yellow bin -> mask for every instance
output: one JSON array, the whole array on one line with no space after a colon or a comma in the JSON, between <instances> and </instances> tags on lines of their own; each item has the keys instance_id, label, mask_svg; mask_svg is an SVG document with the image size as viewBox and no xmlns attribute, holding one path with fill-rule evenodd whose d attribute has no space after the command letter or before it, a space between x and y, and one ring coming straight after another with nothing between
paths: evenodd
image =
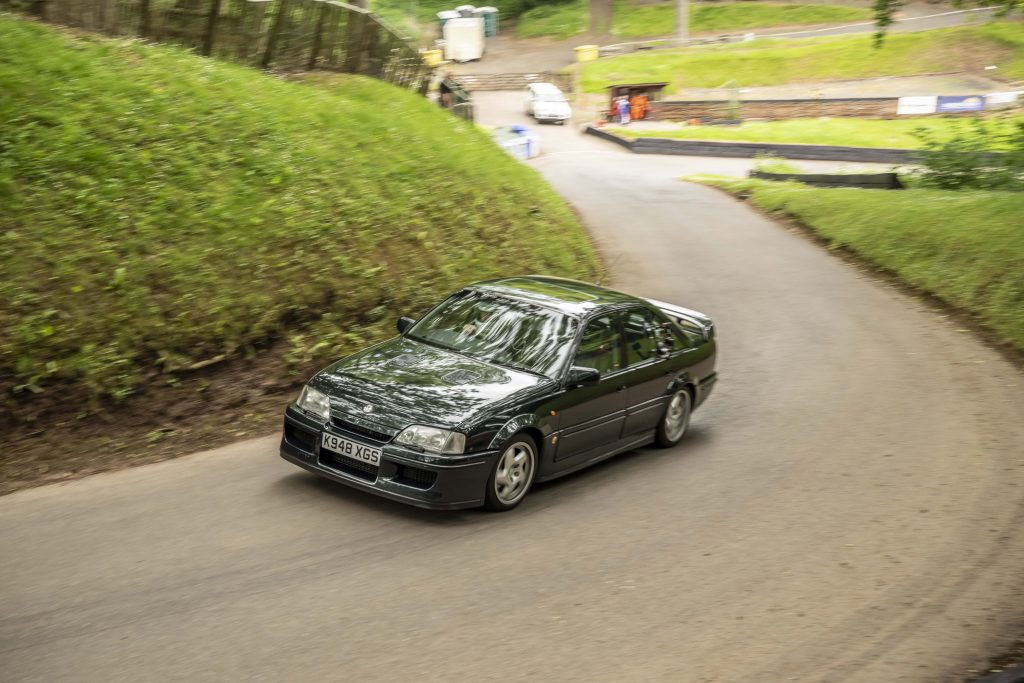
<instances>
[{"instance_id":1,"label":"yellow bin","mask_svg":"<svg viewBox=\"0 0 1024 683\"><path fill-rule=\"evenodd\" d=\"M443 55L442 50L436 49L425 50L421 53L426 64L431 67L434 67L442 63Z\"/></svg>"},{"instance_id":2,"label":"yellow bin","mask_svg":"<svg viewBox=\"0 0 1024 683\"><path fill-rule=\"evenodd\" d=\"M587 62L596 60L599 56L599 45L583 45L574 48L576 55L576 60L579 62Z\"/></svg>"}]
</instances>

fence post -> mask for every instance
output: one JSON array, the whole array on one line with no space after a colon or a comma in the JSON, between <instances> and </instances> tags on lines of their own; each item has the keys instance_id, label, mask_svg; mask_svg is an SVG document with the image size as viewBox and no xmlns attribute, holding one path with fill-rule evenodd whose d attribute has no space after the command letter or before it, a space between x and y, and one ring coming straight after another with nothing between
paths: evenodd
<instances>
[{"instance_id":1,"label":"fence post","mask_svg":"<svg viewBox=\"0 0 1024 683\"><path fill-rule=\"evenodd\" d=\"M279 10L272 26L268 39L265 52L261 62L262 68L268 68L273 61L276 52L279 36L290 4L290 0L280 0Z\"/></svg>"},{"instance_id":2,"label":"fence post","mask_svg":"<svg viewBox=\"0 0 1024 683\"><path fill-rule=\"evenodd\" d=\"M365 19L362 13L358 11L351 11L348 18L347 27L347 37L345 46L346 54L343 71L350 73L357 73L360 65L360 59L363 48L364 20Z\"/></svg>"},{"instance_id":3,"label":"fence post","mask_svg":"<svg viewBox=\"0 0 1024 683\"><path fill-rule=\"evenodd\" d=\"M151 0L140 0L139 10L140 14L139 32L141 37L145 38L149 38L151 33L151 17L150 13L151 5Z\"/></svg>"},{"instance_id":4,"label":"fence post","mask_svg":"<svg viewBox=\"0 0 1024 683\"><path fill-rule=\"evenodd\" d=\"M205 56L210 56L212 55L215 38L221 0L210 0L210 5L201 53Z\"/></svg>"},{"instance_id":5,"label":"fence post","mask_svg":"<svg viewBox=\"0 0 1024 683\"><path fill-rule=\"evenodd\" d=\"M307 69L311 71L315 69L322 49L324 28L328 9L327 3L321 1L320 4L317 21L313 37L313 43Z\"/></svg>"}]
</instances>

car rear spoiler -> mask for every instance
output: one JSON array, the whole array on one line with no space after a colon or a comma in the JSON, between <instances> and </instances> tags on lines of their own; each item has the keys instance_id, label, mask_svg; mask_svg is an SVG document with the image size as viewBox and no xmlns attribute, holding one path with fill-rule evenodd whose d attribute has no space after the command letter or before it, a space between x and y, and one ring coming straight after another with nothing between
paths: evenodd
<instances>
[{"instance_id":1,"label":"car rear spoiler","mask_svg":"<svg viewBox=\"0 0 1024 683\"><path fill-rule=\"evenodd\" d=\"M714 335L714 325L712 319L708 316L697 311L652 299L645 299L650 303L658 308L676 323L685 326L694 326L699 329L705 339L708 340L712 339Z\"/></svg>"}]
</instances>

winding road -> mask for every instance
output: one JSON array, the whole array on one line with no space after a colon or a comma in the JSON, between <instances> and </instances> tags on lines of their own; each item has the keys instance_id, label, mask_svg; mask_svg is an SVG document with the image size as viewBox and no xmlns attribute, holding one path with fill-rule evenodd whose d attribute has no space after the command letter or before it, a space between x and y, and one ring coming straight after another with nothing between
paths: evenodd
<instances>
[{"instance_id":1,"label":"winding road","mask_svg":"<svg viewBox=\"0 0 1024 683\"><path fill-rule=\"evenodd\" d=\"M21 492L0 499L0 670L5 681L679 681L928 682L960 680L1012 635L1024 601L1024 383L1017 369L950 320L715 190L676 179L689 172L742 173L748 161L632 155L563 127L541 129L548 153L533 163L582 214L621 289L694 307L715 317L720 337L720 387L695 417L692 434L674 450L640 449L573 476L537 488L513 514L431 513L380 500L319 479L278 459L275 434L186 458ZM481 96L483 121L514 123L517 96Z\"/></svg>"}]
</instances>

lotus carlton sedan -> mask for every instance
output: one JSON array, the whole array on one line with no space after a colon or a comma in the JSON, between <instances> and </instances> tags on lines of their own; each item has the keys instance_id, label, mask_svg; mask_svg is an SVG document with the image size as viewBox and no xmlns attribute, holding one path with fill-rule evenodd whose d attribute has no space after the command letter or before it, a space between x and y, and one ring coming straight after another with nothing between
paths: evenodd
<instances>
[{"instance_id":1,"label":"lotus carlton sedan","mask_svg":"<svg viewBox=\"0 0 1024 683\"><path fill-rule=\"evenodd\" d=\"M517 507L534 483L553 479L646 444L673 447L686 435L692 412L707 399L717 378L715 332L711 319L696 311L571 280L533 276L486 281L461 289L419 319L399 318L398 336L336 362L314 375L286 411L281 456L290 462L332 480L391 499L433 509L483 507L500 512Z\"/></svg>"}]
</instances>

